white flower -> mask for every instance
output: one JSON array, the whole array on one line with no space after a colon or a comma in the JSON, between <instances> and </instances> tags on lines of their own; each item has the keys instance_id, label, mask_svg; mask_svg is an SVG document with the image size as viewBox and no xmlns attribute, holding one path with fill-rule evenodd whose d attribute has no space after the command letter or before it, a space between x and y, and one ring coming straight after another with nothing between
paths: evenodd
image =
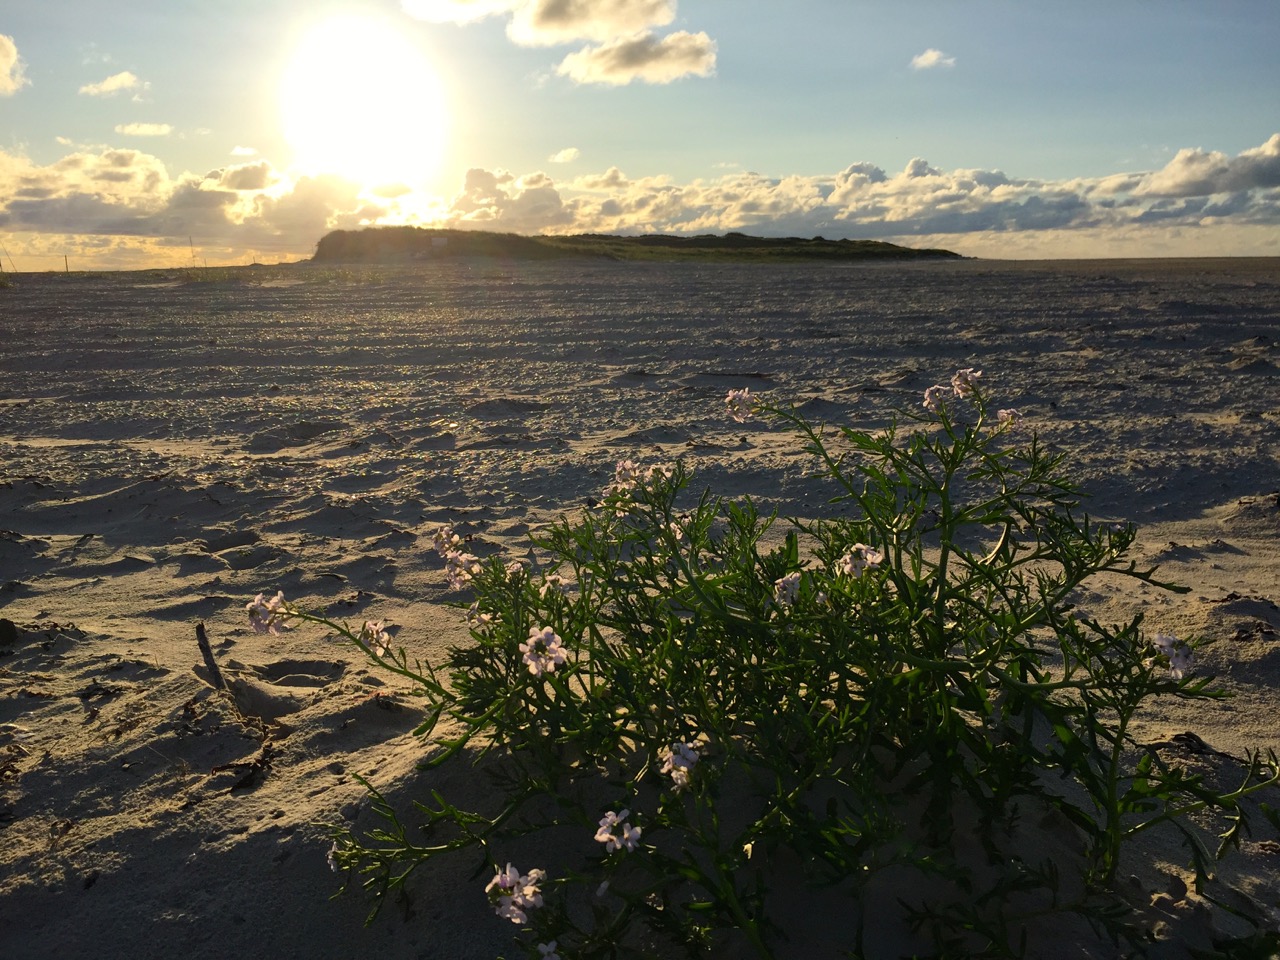
<instances>
[{"instance_id":1,"label":"white flower","mask_svg":"<svg viewBox=\"0 0 1280 960\"><path fill-rule=\"evenodd\" d=\"M1015 429L1020 426L1025 417L1016 409L1001 409L997 411L997 422L998 426L1005 427L1009 429Z\"/></svg>"},{"instance_id":2,"label":"white flower","mask_svg":"<svg viewBox=\"0 0 1280 960\"><path fill-rule=\"evenodd\" d=\"M651 487L661 480L673 478L675 472L674 467L669 464L661 464L648 467L645 471L644 476L644 481L645 485Z\"/></svg>"},{"instance_id":3,"label":"white flower","mask_svg":"<svg viewBox=\"0 0 1280 960\"><path fill-rule=\"evenodd\" d=\"M462 589L483 571L478 558L471 554L455 550L451 550L445 553L445 578L451 589L458 590Z\"/></svg>"},{"instance_id":4,"label":"white flower","mask_svg":"<svg viewBox=\"0 0 1280 960\"><path fill-rule=\"evenodd\" d=\"M883 555L879 550L861 543L855 543L850 550L837 563L837 571L844 575L856 579L860 578L865 570L877 567L883 560Z\"/></svg>"},{"instance_id":5,"label":"white flower","mask_svg":"<svg viewBox=\"0 0 1280 960\"><path fill-rule=\"evenodd\" d=\"M519 645L519 650L523 654L522 661L528 665L529 672L536 677L542 676L544 672L554 672L556 666L566 663L566 655L560 638L551 627L530 627L528 641Z\"/></svg>"},{"instance_id":6,"label":"white flower","mask_svg":"<svg viewBox=\"0 0 1280 960\"><path fill-rule=\"evenodd\" d=\"M801 572L794 572L774 581L774 599L780 606L792 606L798 597L801 578Z\"/></svg>"},{"instance_id":7,"label":"white flower","mask_svg":"<svg viewBox=\"0 0 1280 960\"><path fill-rule=\"evenodd\" d=\"M946 387L941 385L933 385L926 390L924 394L923 406L929 411L936 414L942 407L942 402L947 392Z\"/></svg>"},{"instance_id":8,"label":"white flower","mask_svg":"<svg viewBox=\"0 0 1280 960\"><path fill-rule=\"evenodd\" d=\"M472 603L468 609L467 620L471 628L480 632L486 631L496 624L500 622L500 618L495 614L487 612L481 612L478 601Z\"/></svg>"},{"instance_id":9,"label":"white flower","mask_svg":"<svg viewBox=\"0 0 1280 960\"><path fill-rule=\"evenodd\" d=\"M327 862L331 870L334 872L339 872L339 865L337 860L338 846L336 840L329 850L327 856Z\"/></svg>"},{"instance_id":10,"label":"white flower","mask_svg":"<svg viewBox=\"0 0 1280 960\"><path fill-rule=\"evenodd\" d=\"M522 875L509 862L504 869L500 869L486 887L486 893L494 907L496 914L520 925L527 921L527 910L542 906L543 902L540 892L540 885L545 879L545 872L536 868L526 875Z\"/></svg>"},{"instance_id":11,"label":"white flower","mask_svg":"<svg viewBox=\"0 0 1280 960\"><path fill-rule=\"evenodd\" d=\"M460 552L464 546L464 542L461 537L457 535L451 526L446 525L437 529L432 535L433 549L443 557L452 552Z\"/></svg>"},{"instance_id":12,"label":"white flower","mask_svg":"<svg viewBox=\"0 0 1280 960\"><path fill-rule=\"evenodd\" d=\"M549 574L544 577L543 583L539 589L539 596L545 599L550 592L554 591L562 595L568 595L571 591L573 587L572 582L557 574Z\"/></svg>"},{"instance_id":13,"label":"white flower","mask_svg":"<svg viewBox=\"0 0 1280 960\"><path fill-rule=\"evenodd\" d=\"M660 772L671 777L675 792L680 793L689 786L693 769L700 760L694 743L677 742L662 751L662 764Z\"/></svg>"},{"instance_id":14,"label":"white flower","mask_svg":"<svg viewBox=\"0 0 1280 960\"><path fill-rule=\"evenodd\" d=\"M287 628L284 621L292 612L285 601L282 591L278 591L275 597L267 599L265 594L258 594L253 601L246 605L251 625L256 632L277 635Z\"/></svg>"},{"instance_id":15,"label":"white flower","mask_svg":"<svg viewBox=\"0 0 1280 960\"><path fill-rule=\"evenodd\" d=\"M739 423L752 419L758 406L758 400L753 396L748 388L737 390L729 390L726 399L726 407L731 418Z\"/></svg>"},{"instance_id":16,"label":"white flower","mask_svg":"<svg viewBox=\"0 0 1280 960\"><path fill-rule=\"evenodd\" d=\"M517 560L509 561L505 566L505 571L509 582L516 583L520 581L526 574L526 570L524 564Z\"/></svg>"},{"instance_id":17,"label":"white flower","mask_svg":"<svg viewBox=\"0 0 1280 960\"><path fill-rule=\"evenodd\" d=\"M594 838L597 842L604 843L609 854L621 848L629 852L634 851L642 832L641 828L633 826L627 821L631 811L624 809L618 813L608 812L599 822L599 827Z\"/></svg>"},{"instance_id":18,"label":"white flower","mask_svg":"<svg viewBox=\"0 0 1280 960\"><path fill-rule=\"evenodd\" d=\"M977 387L977 381L982 377L982 371L971 368L964 368L956 372L951 379L951 384L956 396L965 397L972 395Z\"/></svg>"},{"instance_id":19,"label":"white flower","mask_svg":"<svg viewBox=\"0 0 1280 960\"><path fill-rule=\"evenodd\" d=\"M361 643L372 650L380 657L385 657L390 650L391 639L385 628L385 619L376 621L366 621L360 631L358 638Z\"/></svg>"},{"instance_id":20,"label":"white flower","mask_svg":"<svg viewBox=\"0 0 1280 960\"><path fill-rule=\"evenodd\" d=\"M1180 680L1191 670L1193 654L1190 644L1172 635L1159 633L1151 640L1151 644L1156 650L1158 655L1163 657L1168 661L1171 677L1176 680Z\"/></svg>"},{"instance_id":21,"label":"white flower","mask_svg":"<svg viewBox=\"0 0 1280 960\"><path fill-rule=\"evenodd\" d=\"M631 489L636 485L640 475L640 468L634 461L627 459L616 462L613 489L618 492Z\"/></svg>"},{"instance_id":22,"label":"white flower","mask_svg":"<svg viewBox=\"0 0 1280 960\"><path fill-rule=\"evenodd\" d=\"M560 956L557 952L557 941L553 940L546 943L536 945L542 960L560 960Z\"/></svg>"}]
</instances>

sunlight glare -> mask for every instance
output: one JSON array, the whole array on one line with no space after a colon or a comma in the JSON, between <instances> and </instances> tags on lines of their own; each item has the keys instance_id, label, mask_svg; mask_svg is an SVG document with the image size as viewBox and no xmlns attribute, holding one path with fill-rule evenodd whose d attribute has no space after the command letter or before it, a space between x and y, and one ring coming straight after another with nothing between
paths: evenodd
<instances>
[{"instance_id":1,"label":"sunlight glare","mask_svg":"<svg viewBox=\"0 0 1280 960\"><path fill-rule=\"evenodd\" d=\"M302 35L282 76L280 95L282 131L294 153L294 166L303 173L337 173L370 189L395 182L417 187L430 178L440 165L448 118L439 81L422 51L389 24L369 17L347 16L325 20Z\"/></svg>"}]
</instances>

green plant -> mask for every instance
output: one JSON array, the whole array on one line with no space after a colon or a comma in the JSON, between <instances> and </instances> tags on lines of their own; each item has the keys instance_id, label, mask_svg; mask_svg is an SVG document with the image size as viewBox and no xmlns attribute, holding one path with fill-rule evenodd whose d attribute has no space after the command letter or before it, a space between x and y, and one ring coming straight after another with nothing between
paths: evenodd
<instances>
[{"instance_id":1,"label":"green plant","mask_svg":"<svg viewBox=\"0 0 1280 960\"><path fill-rule=\"evenodd\" d=\"M1060 454L1049 452L1013 411L993 411L974 371L964 370L883 431L823 431L787 408L761 404L746 391L731 391L727 407L735 418L769 414L795 430L832 486L843 515L781 525L750 502L691 494L683 465L644 468L622 460L601 503L533 538L543 565L477 559L451 528L435 535L451 584L475 592L468 613L474 644L451 650L442 676L393 647L380 622L356 630L260 596L249 608L255 625L272 630L292 618L324 624L352 641L381 665L414 681L430 706L424 736L447 718L461 734L440 741L430 767L493 756L494 808L465 811L438 793L415 807L425 822L406 828L387 799L369 789L384 825L364 836L335 828L332 858L380 902L426 860L456 851L475 850L496 871L487 891L499 915L526 926L530 956L615 956L660 937L695 951L713 945L767 957L792 930L773 906L795 878L849 914L843 949L863 956L872 918L857 913L878 884L909 878L898 916L926 949L949 955L1018 955L1046 913L1077 913L1138 948L1146 935L1112 885L1128 840L1165 826L1187 841L1199 885L1247 825L1246 796L1280 780L1276 756L1253 755L1239 788L1220 792L1134 738L1131 723L1151 697L1210 699L1223 696L1190 670L1193 641L1144 634L1142 618L1108 626L1076 611L1070 599L1090 578L1107 573L1178 591L1127 559L1135 528L1090 520ZM1077 863L1025 850L1027 824L1057 818L1085 854ZM524 874L510 864L509 844L549 836L542 867ZM1190 816L1213 808L1227 819L1217 852Z\"/></svg>"}]
</instances>

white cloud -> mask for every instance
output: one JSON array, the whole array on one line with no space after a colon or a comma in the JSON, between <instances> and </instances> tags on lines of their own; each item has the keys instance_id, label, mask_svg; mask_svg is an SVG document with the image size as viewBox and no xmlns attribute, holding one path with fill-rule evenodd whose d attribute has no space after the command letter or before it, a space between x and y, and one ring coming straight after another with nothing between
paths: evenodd
<instances>
[{"instance_id":1,"label":"white cloud","mask_svg":"<svg viewBox=\"0 0 1280 960\"><path fill-rule=\"evenodd\" d=\"M575 147L568 147L560 150L548 157L548 162L560 164L572 162L580 157L580 150Z\"/></svg>"},{"instance_id":2,"label":"white cloud","mask_svg":"<svg viewBox=\"0 0 1280 960\"><path fill-rule=\"evenodd\" d=\"M930 48L912 58L910 65L913 70L921 70L937 68L950 68L955 66L956 59L935 48Z\"/></svg>"},{"instance_id":3,"label":"white cloud","mask_svg":"<svg viewBox=\"0 0 1280 960\"><path fill-rule=\"evenodd\" d=\"M25 77L24 63L18 53L15 40L8 35L0 34L0 96L11 96L23 87L29 84L30 80Z\"/></svg>"},{"instance_id":4,"label":"white cloud","mask_svg":"<svg viewBox=\"0 0 1280 960\"><path fill-rule=\"evenodd\" d=\"M79 93L84 95L101 97L110 96L123 91L136 90L144 86L143 82L135 75L127 70L112 75L99 82L84 85L79 88Z\"/></svg>"},{"instance_id":5,"label":"white cloud","mask_svg":"<svg viewBox=\"0 0 1280 960\"><path fill-rule=\"evenodd\" d=\"M696 34L679 31L660 38L652 34L644 34L583 49L567 55L557 68L557 73L580 83L593 83L609 85L624 85L636 80L663 85L685 76L707 76L713 73L716 65L716 45L704 31Z\"/></svg>"},{"instance_id":6,"label":"white cloud","mask_svg":"<svg viewBox=\"0 0 1280 960\"><path fill-rule=\"evenodd\" d=\"M134 122L136 123L120 124L115 126L115 131L120 134L128 136L151 137L161 137L170 135L173 130L172 126L166 123L148 123Z\"/></svg>"},{"instance_id":7,"label":"white cloud","mask_svg":"<svg viewBox=\"0 0 1280 960\"><path fill-rule=\"evenodd\" d=\"M236 145L230 152L230 156L243 157L256 156L258 152L255 148L246 146Z\"/></svg>"},{"instance_id":8,"label":"white cloud","mask_svg":"<svg viewBox=\"0 0 1280 960\"><path fill-rule=\"evenodd\" d=\"M594 43L564 57L555 72L578 83L597 83L617 86L636 81L664 84L685 76L708 76L715 71L716 45L706 34L677 31L659 38L652 29L669 25L676 18L677 0L402 0L402 7L409 15L432 22L468 23L494 15L508 15L507 36L521 46L552 46L584 41Z\"/></svg>"},{"instance_id":9,"label":"white cloud","mask_svg":"<svg viewBox=\"0 0 1280 960\"><path fill-rule=\"evenodd\" d=\"M1218 151L1207 152L1201 149L1184 148L1161 170L1149 176L1135 191L1138 195L1158 197L1194 197L1261 188L1280 187L1280 133L1276 133L1261 146L1243 151L1237 158L1231 158Z\"/></svg>"},{"instance_id":10,"label":"white cloud","mask_svg":"<svg viewBox=\"0 0 1280 960\"><path fill-rule=\"evenodd\" d=\"M632 36L657 26L665 26L673 21L676 11L676 0L525 0L515 6L507 32L514 42L527 46L561 44L581 40L608 42Z\"/></svg>"},{"instance_id":11,"label":"white cloud","mask_svg":"<svg viewBox=\"0 0 1280 960\"><path fill-rule=\"evenodd\" d=\"M1186 255L1276 254L1280 243L1280 133L1235 157L1198 149L1182 151L1161 170L1058 181L1019 179L993 169L946 169L915 157L896 173L869 162L854 163L831 175L772 177L740 170L680 184L665 176L631 178L616 167L559 182L543 171L518 175L502 170L471 169L456 197L439 207L420 194L391 190L371 199L350 182L333 177L290 179L263 159L171 178L159 158L131 149L73 152L47 167L0 150L0 231L33 249L59 241L70 254L108 243L160 257L169 244L177 252L189 235L225 253L223 258L247 263L244 251L303 257L327 231L378 222L431 224L522 233L700 233L739 230L756 234L880 240L994 256ZM102 262L128 267L121 251Z\"/></svg>"}]
</instances>

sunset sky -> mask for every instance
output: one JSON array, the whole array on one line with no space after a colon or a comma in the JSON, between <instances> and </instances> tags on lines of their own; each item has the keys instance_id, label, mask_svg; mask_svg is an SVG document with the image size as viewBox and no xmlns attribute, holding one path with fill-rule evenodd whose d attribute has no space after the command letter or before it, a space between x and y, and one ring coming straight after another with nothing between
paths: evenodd
<instances>
[{"instance_id":1,"label":"sunset sky","mask_svg":"<svg viewBox=\"0 0 1280 960\"><path fill-rule=\"evenodd\" d=\"M405 223L531 233L724 233L869 238L992 257L1280 255L1280 3L1275 0L793 0L221 0L27 0L0 0L0 261L7 270L101 269L300 260L329 229Z\"/></svg>"}]
</instances>

